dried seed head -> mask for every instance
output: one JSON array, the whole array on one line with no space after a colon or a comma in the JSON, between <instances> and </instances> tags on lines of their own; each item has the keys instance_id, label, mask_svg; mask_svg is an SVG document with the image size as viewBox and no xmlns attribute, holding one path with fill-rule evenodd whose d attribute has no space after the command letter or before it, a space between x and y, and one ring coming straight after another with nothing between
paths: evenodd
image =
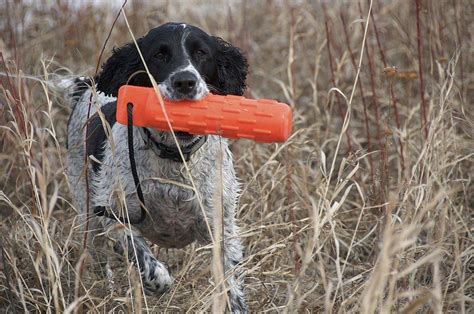
<instances>
[{"instance_id":1,"label":"dried seed head","mask_svg":"<svg viewBox=\"0 0 474 314\"><path fill-rule=\"evenodd\" d=\"M398 69L396 66L388 66L390 67L385 67L383 70L383 74L387 77L395 77L397 75Z\"/></svg>"},{"instance_id":2,"label":"dried seed head","mask_svg":"<svg viewBox=\"0 0 474 314\"><path fill-rule=\"evenodd\" d=\"M416 71L402 71L398 73L398 78L404 80L414 80L418 78L418 75Z\"/></svg>"}]
</instances>

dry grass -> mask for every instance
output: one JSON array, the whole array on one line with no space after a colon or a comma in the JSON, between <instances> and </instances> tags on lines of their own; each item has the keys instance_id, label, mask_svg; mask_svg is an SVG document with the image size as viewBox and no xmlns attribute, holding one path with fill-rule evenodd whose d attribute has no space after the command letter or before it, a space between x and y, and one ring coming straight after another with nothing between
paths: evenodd
<instances>
[{"instance_id":1,"label":"dry grass","mask_svg":"<svg viewBox=\"0 0 474 314\"><path fill-rule=\"evenodd\" d=\"M473 245L474 169L474 73L472 37L474 5L469 1L375 1L369 16L369 2L348 1L319 3L244 0L236 2L171 1L162 4L130 0L125 9L134 34L142 34L152 27L170 20L192 23L243 48L252 67L247 96L280 99L294 107L294 135L283 145L263 145L241 140L232 144L243 189L238 217L245 248L246 289L251 311L371 312L471 312L474 307ZM135 270L123 266L115 273L113 289L82 244L83 237L70 197L63 165L66 125L69 110L58 93L43 82L64 74L93 74L102 46L119 6L95 5L72 6L73 1L36 1L31 3L3 0L0 6L0 72L10 75L0 77L0 308L5 311L73 312L118 310L143 311L210 310L220 308L219 285L209 280L215 271L210 262L216 248L193 245L183 250L154 249L159 258L167 263L177 279L172 292L160 298L143 298ZM124 19L120 17L106 49L106 58L112 46L131 41ZM20 79L26 73L37 79ZM356 75L360 60L360 76Z\"/></svg>"}]
</instances>

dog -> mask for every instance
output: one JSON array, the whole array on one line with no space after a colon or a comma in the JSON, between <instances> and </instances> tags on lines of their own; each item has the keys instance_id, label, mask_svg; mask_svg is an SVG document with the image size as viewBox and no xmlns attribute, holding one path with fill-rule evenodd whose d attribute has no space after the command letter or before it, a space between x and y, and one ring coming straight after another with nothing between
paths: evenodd
<instances>
[{"instance_id":1,"label":"dog","mask_svg":"<svg viewBox=\"0 0 474 314\"><path fill-rule=\"evenodd\" d=\"M235 216L239 195L239 182L234 171L232 154L225 139L213 135L198 136L176 131L177 141L186 158L198 195L194 192L174 139L171 133L148 128L133 127L134 157L146 212L144 219L139 219L141 207L131 171L127 141L127 126L116 123L115 118L117 92L122 85L152 86L134 42L113 50L112 56L103 64L101 71L93 80L86 78L77 78L72 99L72 109L67 128L68 139L66 165L67 173L75 204L82 217L88 217L88 229L99 233L108 230L120 230L113 233L113 248L115 252L125 255L139 270L146 294L161 294L169 290L173 282L173 277L162 263L154 257L146 240L165 248L182 248L195 241L206 244L211 242L209 226L213 230L215 223L215 192L222 188L223 230L223 261L231 312L247 313L241 274L237 267L242 260L243 252L235 220ZM200 100L210 92L222 95L242 95L246 87L248 64L241 50L220 38L209 35L198 27L182 23L167 23L149 31L146 35L138 39L137 43L150 72L157 83L162 96L170 100ZM130 221L139 221L132 224L131 233L115 217L124 216L125 205ZM84 180L85 155L89 156L87 170L89 184ZM85 193L88 186L90 193Z\"/></svg>"}]
</instances>

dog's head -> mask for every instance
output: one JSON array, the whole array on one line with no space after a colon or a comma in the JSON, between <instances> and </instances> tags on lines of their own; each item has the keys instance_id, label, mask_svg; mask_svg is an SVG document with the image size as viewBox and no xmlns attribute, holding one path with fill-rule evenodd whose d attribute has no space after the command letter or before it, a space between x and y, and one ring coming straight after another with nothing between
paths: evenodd
<instances>
[{"instance_id":1,"label":"dog's head","mask_svg":"<svg viewBox=\"0 0 474 314\"><path fill-rule=\"evenodd\" d=\"M245 83L248 67L247 61L239 49L220 38L209 35L197 27L186 24L172 23L167 23L151 30L143 37L137 40L138 45L150 72L159 85L160 91L165 98L175 100L187 99L198 100L206 96L209 91L216 94L225 95L242 95L245 89ZM117 96L119 87L125 84L143 86L152 86L135 44L133 42L113 50L113 54L104 64L101 72L97 78L97 89L108 95ZM171 138L166 132L154 132L155 140L168 144ZM180 141L185 142L196 140L196 138L179 132Z\"/></svg>"}]
</instances>

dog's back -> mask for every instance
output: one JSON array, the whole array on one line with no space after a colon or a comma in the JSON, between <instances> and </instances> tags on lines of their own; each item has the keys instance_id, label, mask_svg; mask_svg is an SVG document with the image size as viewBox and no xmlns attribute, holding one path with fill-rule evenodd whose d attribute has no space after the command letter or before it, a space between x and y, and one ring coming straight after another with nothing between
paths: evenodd
<instances>
[{"instance_id":1,"label":"dog's back","mask_svg":"<svg viewBox=\"0 0 474 314\"><path fill-rule=\"evenodd\" d=\"M71 188L74 192L73 197L78 210L82 213L85 211L86 205L85 201L87 197L85 187L84 172L86 144L86 139L85 135L87 119L93 116L97 111L97 109L111 102L115 101L115 98L106 96L102 93L96 93L92 88L93 81L89 78L79 77L75 79L72 91L69 95L69 101L72 109L67 126L67 147L66 170Z\"/></svg>"}]
</instances>

